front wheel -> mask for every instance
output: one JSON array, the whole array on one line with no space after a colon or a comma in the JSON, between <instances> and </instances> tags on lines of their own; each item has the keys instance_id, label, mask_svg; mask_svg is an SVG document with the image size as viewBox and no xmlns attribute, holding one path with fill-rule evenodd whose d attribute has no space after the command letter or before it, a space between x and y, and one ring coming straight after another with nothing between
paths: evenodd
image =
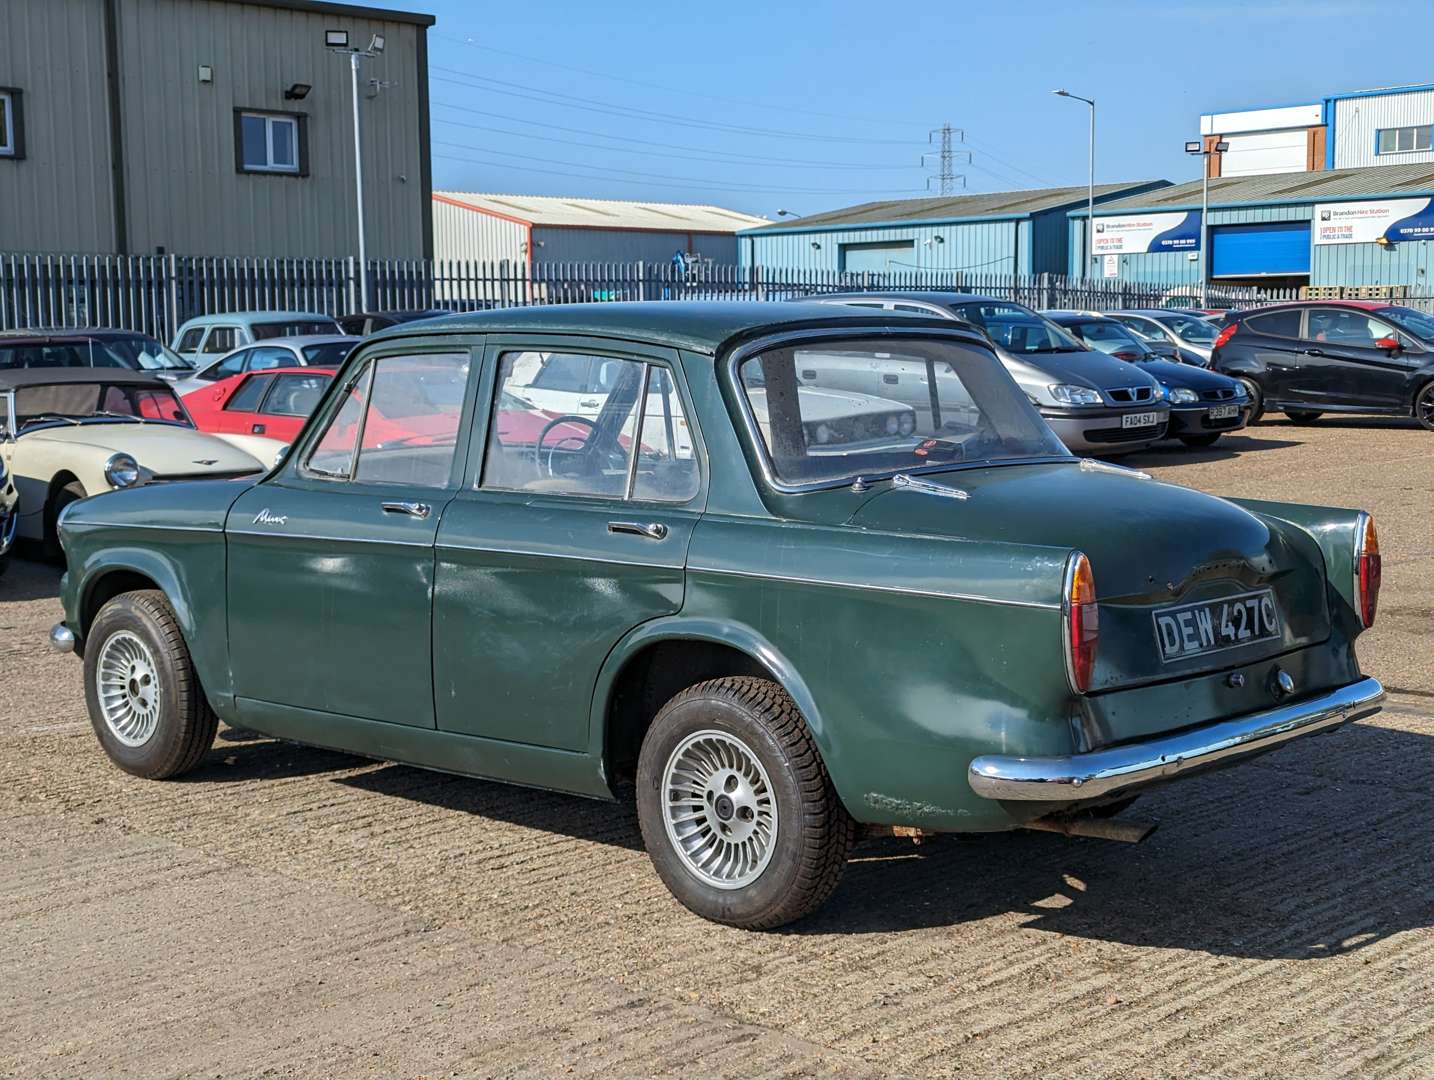
<instances>
[{"instance_id":1,"label":"front wheel","mask_svg":"<svg viewBox=\"0 0 1434 1080\"><path fill-rule=\"evenodd\" d=\"M1427 430L1434 431L1434 381L1425 384L1416 395L1413 411L1413 415L1420 425Z\"/></svg>"},{"instance_id":2,"label":"front wheel","mask_svg":"<svg viewBox=\"0 0 1434 1080\"><path fill-rule=\"evenodd\" d=\"M104 604L91 626L84 652L84 674L87 705L95 735L112 762L127 773L150 779L168 779L191 770L213 743L218 721L205 698L175 616L161 591L148 590L122 594Z\"/></svg>"},{"instance_id":3,"label":"front wheel","mask_svg":"<svg viewBox=\"0 0 1434 1080\"><path fill-rule=\"evenodd\" d=\"M774 681L735 676L698 684L678 694L661 709L644 738L637 769L637 809L645 846L660 877L680 903L707 919L747 929L771 929L801 918L819 907L837 887L854 839L855 825L838 798L808 728L791 698Z\"/></svg>"},{"instance_id":4,"label":"front wheel","mask_svg":"<svg viewBox=\"0 0 1434 1080\"><path fill-rule=\"evenodd\" d=\"M1263 391L1259 383L1249 378L1239 376L1239 380L1245 388L1251 403L1250 417L1248 422L1252 424L1259 420L1264 414Z\"/></svg>"},{"instance_id":5,"label":"front wheel","mask_svg":"<svg viewBox=\"0 0 1434 1080\"><path fill-rule=\"evenodd\" d=\"M1219 433L1212 434L1188 435L1179 436L1179 440L1185 445L1191 447L1208 447L1213 445L1220 437Z\"/></svg>"}]
</instances>

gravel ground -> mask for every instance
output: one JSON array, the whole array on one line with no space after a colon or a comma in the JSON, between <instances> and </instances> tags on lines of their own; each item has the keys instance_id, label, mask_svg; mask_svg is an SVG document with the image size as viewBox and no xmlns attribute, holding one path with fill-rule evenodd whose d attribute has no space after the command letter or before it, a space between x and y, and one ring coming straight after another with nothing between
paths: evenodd
<instances>
[{"instance_id":1,"label":"gravel ground","mask_svg":"<svg viewBox=\"0 0 1434 1080\"><path fill-rule=\"evenodd\" d=\"M786 932L753 935L701 922L670 900L647 864L631 809L445 776L247 737L225 729L201 769L179 783L143 783L108 766L89 733L75 660L47 652L43 634L58 616L56 570L21 559L0 583L0 977L0 1075L553 1076L1405 1076L1434 1075L1434 658L1428 637L1434 598L1434 435L1371 421L1304 428L1269 422L1208 452L1158 451L1125 462L1215 493L1365 506L1376 515L1386 558L1381 623L1363 641L1364 667L1397 690L1383 715L1224 773L1198 778L1146 797L1139 812L1164 824L1139 848L1038 834L865 843L827 908Z\"/></svg>"}]
</instances>

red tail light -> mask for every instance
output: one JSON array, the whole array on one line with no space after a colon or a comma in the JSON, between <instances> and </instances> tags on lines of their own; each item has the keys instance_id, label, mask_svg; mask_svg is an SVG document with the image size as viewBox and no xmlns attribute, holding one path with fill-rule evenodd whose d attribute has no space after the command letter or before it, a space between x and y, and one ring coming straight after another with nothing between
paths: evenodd
<instances>
[{"instance_id":1,"label":"red tail light","mask_svg":"<svg viewBox=\"0 0 1434 1080\"><path fill-rule=\"evenodd\" d=\"M1217 349L1223 347L1236 333L1239 323L1231 322L1224 327L1217 336L1213 344L1212 349Z\"/></svg>"},{"instance_id":2,"label":"red tail light","mask_svg":"<svg viewBox=\"0 0 1434 1080\"><path fill-rule=\"evenodd\" d=\"M1116 358L1130 362L1134 362L1140 360L1142 356L1140 352L1133 350L1120 350L1111 354Z\"/></svg>"},{"instance_id":3,"label":"red tail light","mask_svg":"<svg viewBox=\"0 0 1434 1080\"><path fill-rule=\"evenodd\" d=\"M1090 684L1095 662L1099 633L1099 618L1093 574L1089 560L1082 552L1072 553L1067 565L1064 583L1062 607L1065 639L1065 658L1069 684L1076 693L1085 693Z\"/></svg>"},{"instance_id":4,"label":"red tail light","mask_svg":"<svg viewBox=\"0 0 1434 1080\"><path fill-rule=\"evenodd\" d=\"M1382 564L1377 535L1372 518L1366 513L1361 513L1358 520L1355 568L1355 589L1358 611L1364 628L1370 628L1375 620L1382 575Z\"/></svg>"}]
</instances>

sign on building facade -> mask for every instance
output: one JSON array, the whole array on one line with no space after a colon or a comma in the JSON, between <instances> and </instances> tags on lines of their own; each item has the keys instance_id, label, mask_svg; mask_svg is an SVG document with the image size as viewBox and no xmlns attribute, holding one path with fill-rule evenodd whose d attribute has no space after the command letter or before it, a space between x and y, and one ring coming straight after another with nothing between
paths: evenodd
<instances>
[{"instance_id":1,"label":"sign on building facade","mask_svg":"<svg viewBox=\"0 0 1434 1080\"><path fill-rule=\"evenodd\" d=\"M1096 216L1093 250L1096 255L1199 251L1200 243L1200 211Z\"/></svg>"}]
</instances>

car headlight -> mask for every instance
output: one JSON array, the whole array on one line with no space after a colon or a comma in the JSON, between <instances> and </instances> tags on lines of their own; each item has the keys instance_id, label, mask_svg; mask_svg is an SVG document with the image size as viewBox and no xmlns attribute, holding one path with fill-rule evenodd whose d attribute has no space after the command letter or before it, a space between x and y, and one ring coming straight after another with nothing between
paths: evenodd
<instances>
[{"instance_id":1,"label":"car headlight","mask_svg":"<svg viewBox=\"0 0 1434 1080\"><path fill-rule=\"evenodd\" d=\"M899 430L901 435L910 435L914 432L916 424L914 413L907 412L900 415L899 420Z\"/></svg>"},{"instance_id":2,"label":"car headlight","mask_svg":"<svg viewBox=\"0 0 1434 1080\"><path fill-rule=\"evenodd\" d=\"M132 456L124 453L116 453L109 458L104 467L103 473L106 480L112 488L121 489L136 485L140 479L140 466Z\"/></svg>"},{"instance_id":3,"label":"car headlight","mask_svg":"<svg viewBox=\"0 0 1434 1080\"><path fill-rule=\"evenodd\" d=\"M1245 400L1248 396L1246 389L1243 383L1236 381L1234 389L1234 400Z\"/></svg>"},{"instance_id":4,"label":"car headlight","mask_svg":"<svg viewBox=\"0 0 1434 1080\"><path fill-rule=\"evenodd\" d=\"M1179 405L1194 404L1199 400L1198 395L1194 390L1187 388L1177 387L1168 389L1169 399L1172 404Z\"/></svg>"},{"instance_id":5,"label":"car headlight","mask_svg":"<svg viewBox=\"0 0 1434 1080\"><path fill-rule=\"evenodd\" d=\"M1102 403L1100 395L1096 390L1086 387L1067 384L1058 384L1048 387L1052 396L1058 403L1073 405L1098 405Z\"/></svg>"},{"instance_id":6,"label":"car headlight","mask_svg":"<svg viewBox=\"0 0 1434 1080\"><path fill-rule=\"evenodd\" d=\"M899 418L895 413L887 417L885 423L885 430L888 435L897 435L899 428Z\"/></svg>"}]
</instances>

